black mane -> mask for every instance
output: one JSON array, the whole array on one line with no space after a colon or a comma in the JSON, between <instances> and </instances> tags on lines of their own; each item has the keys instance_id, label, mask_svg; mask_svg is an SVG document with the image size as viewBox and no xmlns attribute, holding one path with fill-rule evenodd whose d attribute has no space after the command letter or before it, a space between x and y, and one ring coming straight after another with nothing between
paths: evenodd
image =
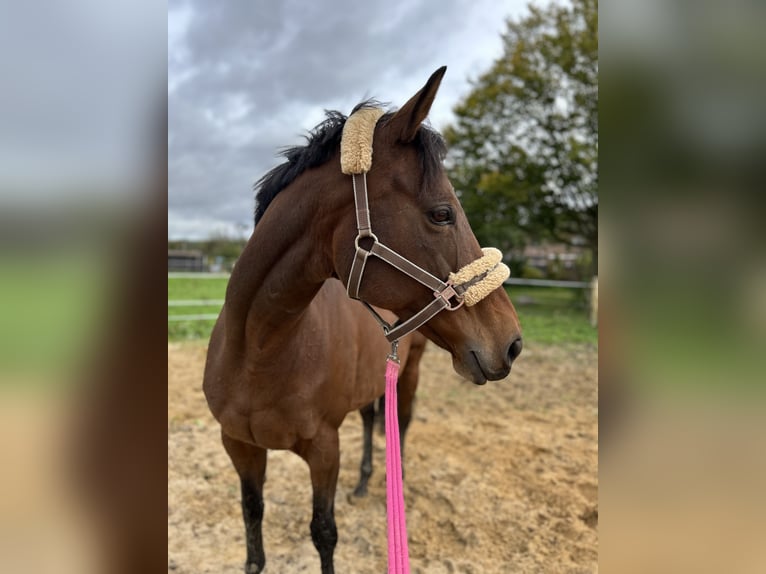
<instances>
[{"instance_id":1,"label":"black mane","mask_svg":"<svg viewBox=\"0 0 766 574\"><path fill-rule=\"evenodd\" d=\"M306 134L306 144L283 148L279 154L288 160L268 172L255 183L254 188L256 192L255 224L257 225L266 210L277 194L292 183L305 171L326 163L340 146L343 129L347 116L337 111L327 110L325 119ZM424 183L432 181L438 173L446 153L446 143L438 132L424 125L418 131L414 142L421 156L424 179ZM362 108L382 107L380 103L374 100L365 100L353 108L352 114ZM381 117L381 122L393 117L393 112L388 112Z\"/></svg>"}]
</instances>

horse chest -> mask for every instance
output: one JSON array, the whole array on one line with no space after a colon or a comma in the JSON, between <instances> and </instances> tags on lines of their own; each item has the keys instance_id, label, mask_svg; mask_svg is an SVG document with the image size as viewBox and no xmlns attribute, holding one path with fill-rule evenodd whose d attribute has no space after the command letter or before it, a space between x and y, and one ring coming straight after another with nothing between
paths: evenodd
<instances>
[{"instance_id":1,"label":"horse chest","mask_svg":"<svg viewBox=\"0 0 766 574\"><path fill-rule=\"evenodd\" d=\"M316 434L317 424L312 421L298 421L278 413L256 413L249 419L249 427L252 438L255 444L263 448L284 450L293 448L300 440L306 440L311 438Z\"/></svg>"},{"instance_id":2,"label":"horse chest","mask_svg":"<svg viewBox=\"0 0 766 574\"><path fill-rule=\"evenodd\" d=\"M323 425L338 426L345 412L339 417L336 411L337 401L329 401L331 395L325 392L325 387L320 382L294 381L283 379L274 382L275 390L271 384L267 390L262 388L260 393L254 392L250 395L247 420L248 430L253 442L258 446L270 449L290 449L299 441L312 439Z\"/></svg>"}]
</instances>

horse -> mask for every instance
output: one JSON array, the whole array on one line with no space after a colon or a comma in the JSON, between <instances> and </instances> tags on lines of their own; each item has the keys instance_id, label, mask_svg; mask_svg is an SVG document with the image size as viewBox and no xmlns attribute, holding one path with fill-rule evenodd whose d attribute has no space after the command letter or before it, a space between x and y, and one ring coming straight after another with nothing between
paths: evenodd
<instances>
[{"instance_id":1,"label":"horse","mask_svg":"<svg viewBox=\"0 0 766 574\"><path fill-rule=\"evenodd\" d=\"M424 123L447 67L442 67L397 111L381 112L370 135L374 158L364 175L364 198L375 235L368 233L361 242L357 179L341 167L344 126L361 110L375 107L371 101L361 103L348 118L339 112L327 112L327 118L309 133L306 144L283 151L287 160L257 182L255 228L231 275L222 309L211 334L202 385L210 410L220 425L223 446L239 476L247 555L244 572L260 573L266 564L262 538L263 494L268 449L291 450L308 464L312 488L311 538L320 558L322 574L333 574L333 553L339 538L333 513L340 459L338 429L348 413L366 406L383 394L387 355L395 350L399 332L415 329L451 355L454 370L477 385L505 378L522 347L521 330L514 307L503 288L492 288L470 305L449 285L435 278L453 276L450 271L463 268L484 256L443 166L446 148L443 138ZM398 356L405 372L413 350L412 335L399 339ZM396 265L378 257L365 257L379 243L398 256ZM426 274L444 287L437 292L422 285ZM448 310L423 319L424 310ZM366 260L360 272L357 259Z\"/></svg>"}]
</instances>

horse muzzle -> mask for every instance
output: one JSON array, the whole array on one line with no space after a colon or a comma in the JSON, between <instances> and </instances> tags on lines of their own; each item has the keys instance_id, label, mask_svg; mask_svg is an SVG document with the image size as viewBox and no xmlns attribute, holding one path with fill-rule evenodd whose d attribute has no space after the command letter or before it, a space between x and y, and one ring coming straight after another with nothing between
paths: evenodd
<instances>
[{"instance_id":1,"label":"horse muzzle","mask_svg":"<svg viewBox=\"0 0 766 574\"><path fill-rule=\"evenodd\" d=\"M494 360L487 355L487 353L477 348L466 348L458 355L453 355L453 367L460 375L478 385L484 385L489 380L494 381L503 379L509 375L513 362L520 354L523 346L522 340L519 336L507 347L503 356L498 360Z\"/></svg>"}]
</instances>

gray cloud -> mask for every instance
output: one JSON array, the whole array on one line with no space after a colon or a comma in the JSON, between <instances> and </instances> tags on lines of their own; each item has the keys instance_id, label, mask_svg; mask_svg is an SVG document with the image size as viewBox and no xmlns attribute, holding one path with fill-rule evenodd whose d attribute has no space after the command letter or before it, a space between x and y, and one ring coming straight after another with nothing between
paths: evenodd
<instances>
[{"instance_id":1,"label":"gray cloud","mask_svg":"<svg viewBox=\"0 0 766 574\"><path fill-rule=\"evenodd\" d=\"M229 230L236 224L250 228L253 208L252 183L279 160L275 155L278 148L299 142L302 134L323 119L322 109L338 109L347 113L356 102L371 95L400 106L443 63L450 67L430 118L438 128L450 120L452 106L470 89L467 79L486 69L500 52L500 35L505 17L523 10L524 1L416 0L394 4L390 0L315 2L252 0L214 2L170 0L168 17L169 197L168 225L170 237L203 237L214 231Z\"/></svg>"}]
</instances>

